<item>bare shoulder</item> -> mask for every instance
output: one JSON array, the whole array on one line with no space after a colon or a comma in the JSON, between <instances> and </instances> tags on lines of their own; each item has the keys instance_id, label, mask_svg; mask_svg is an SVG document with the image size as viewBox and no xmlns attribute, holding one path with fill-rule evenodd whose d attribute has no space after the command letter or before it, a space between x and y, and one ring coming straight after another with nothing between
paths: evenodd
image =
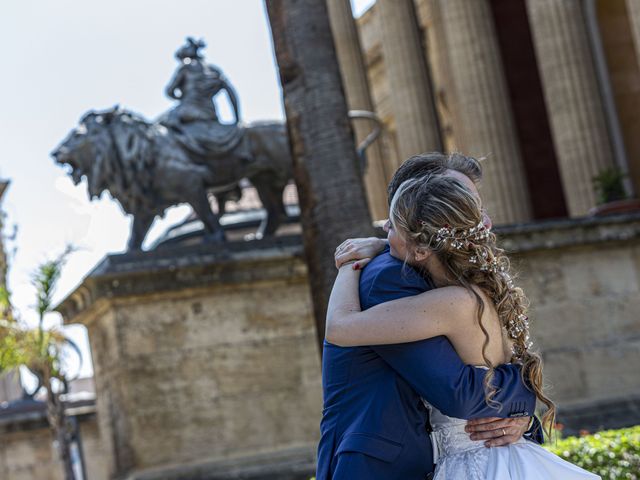
<instances>
[{"instance_id":1,"label":"bare shoulder","mask_svg":"<svg viewBox=\"0 0 640 480\"><path fill-rule=\"evenodd\" d=\"M429 295L434 297L438 297L439 301L443 302L450 301L456 309L467 309L475 305L475 297L471 291L464 287L460 286L448 286L436 288L425 293L425 295Z\"/></svg>"},{"instance_id":2,"label":"bare shoulder","mask_svg":"<svg viewBox=\"0 0 640 480\"><path fill-rule=\"evenodd\" d=\"M417 300L426 308L445 308L453 314L459 314L464 315L474 311L477 305L475 295L464 287L453 286L435 288L419 295Z\"/></svg>"},{"instance_id":3,"label":"bare shoulder","mask_svg":"<svg viewBox=\"0 0 640 480\"><path fill-rule=\"evenodd\" d=\"M478 306L477 299L473 292L466 288L461 286L447 286L434 289L424 293L423 304L425 310L438 311L436 313L445 314L449 322L461 323L467 325L475 321ZM473 290L486 302L486 298L479 288Z\"/></svg>"}]
</instances>

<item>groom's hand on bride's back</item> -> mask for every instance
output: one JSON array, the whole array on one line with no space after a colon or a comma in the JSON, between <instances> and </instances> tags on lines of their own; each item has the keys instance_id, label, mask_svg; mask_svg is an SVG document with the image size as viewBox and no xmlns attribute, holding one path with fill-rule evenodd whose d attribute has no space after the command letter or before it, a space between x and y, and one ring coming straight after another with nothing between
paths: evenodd
<instances>
[{"instance_id":1,"label":"groom's hand on bride's back","mask_svg":"<svg viewBox=\"0 0 640 480\"><path fill-rule=\"evenodd\" d=\"M465 430L469 433L472 440L485 440L485 446L489 447L506 445L514 443L520 439L528 429L531 418L526 417L502 418L493 417L489 418L468 420Z\"/></svg>"},{"instance_id":2,"label":"groom's hand on bride's back","mask_svg":"<svg viewBox=\"0 0 640 480\"><path fill-rule=\"evenodd\" d=\"M347 239L337 247L334 255L336 268L338 269L346 263L353 262L353 269L362 269L369 261L380 253L387 246L387 240L375 237L370 237L366 238L361 238Z\"/></svg>"}]
</instances>

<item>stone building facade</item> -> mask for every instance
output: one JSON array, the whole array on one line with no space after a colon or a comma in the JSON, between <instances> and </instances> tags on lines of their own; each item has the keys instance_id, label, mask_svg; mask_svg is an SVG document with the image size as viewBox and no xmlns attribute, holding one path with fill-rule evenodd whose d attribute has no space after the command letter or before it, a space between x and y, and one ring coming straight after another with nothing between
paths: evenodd
<instances>
[{"instance_id":1,"label":"stone building facade","mask_svg":"<svg viewBox=\"0 0 640 480\"><path fill-rule=\"evenodd\" d=\"M8 409L0 409L0 478L8 480L64 480L64 471L46 419L45 406L43 402L20 402L21 406ZM78 424L88 480L109 480L109 456L104 449L97 421L94 401L85 402L76 402L66 410L68 415L74 416Z\"/></svg>"},{"instance_id":2,"label":"stone building facade","mask_svg":"<svg viewBox=\"0 0 640 480\"><path fill-rule=\"evenodd\" d=\"M372 106L387 126L381 153L369 157L371 172L367 182L374 218L386 218L384 202L386 183L401 161L413 154L434 150L457 151L486 158L483 195L496 224L582 216L597 204L592 178L614 165L629 174L625 185L629 196L640 190L640 151L638 105L640 101L639 24L640 8L635 0L379 0L357 21L358 35L344 33L353 27L347 0L329 0L347 97L352 107ZM342 52L362 50L361 63ZM368 82L352 80L365 76Z\"/></svg>"}]
</instances>

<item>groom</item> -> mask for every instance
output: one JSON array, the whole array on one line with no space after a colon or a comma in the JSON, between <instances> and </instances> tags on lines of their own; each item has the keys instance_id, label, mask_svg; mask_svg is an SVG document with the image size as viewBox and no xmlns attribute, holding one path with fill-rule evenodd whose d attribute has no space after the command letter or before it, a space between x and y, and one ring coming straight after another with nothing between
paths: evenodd
<instances>
[{"instance_id":1,"label":"groom","mask_svg":"<svg viewBox=\"0 0 640 480\"><path fill-rule=\"evenodd\" d=\"M444 336L405 344L364 347L338 347L325 341L323 359L324 407L318 451L317 480L393 480L414 480L430 478L434 469L428 412L423 403L421 397L446 415L461 418L486 418L471 423L468 427L473 439L487 439L494 445L512 443L524 434L535 407L535 395L522 384L519 367L512 365L497 367L493 382L499 392L494 399L504 407L499 411L486 404L483 383L485 371L463 364L450 343ZM364 268L360 281L360 302L363 310L387 301L421 293L434 287L428 280L390 255L387 248ZM411 157L397 171L389 187L390 200L402 181L430 173L439 173L462 177L473 184L481 180L481 171L477 160L462 156L434 153Z\"/></svg>"}]
</instances>

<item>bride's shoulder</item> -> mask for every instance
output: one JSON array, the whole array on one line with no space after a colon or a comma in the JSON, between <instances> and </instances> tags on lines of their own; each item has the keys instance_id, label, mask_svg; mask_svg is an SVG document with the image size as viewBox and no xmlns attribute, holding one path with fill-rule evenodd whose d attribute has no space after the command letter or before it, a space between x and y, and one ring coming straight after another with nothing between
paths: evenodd
<instances>
[{"instance_id":1,"label":"bride's shoulder","mask_svg":"<svg viewBox=\"0 0 640 480\"><path fill-rule=\"evenodd\" d=\"M486 307L492 303L484 292L478 287L472 285L471 289L461 286L445 286L427 292L427 296L430 294L437 298L437 302L441 308L446 309L450 314L450 319L458 319L463 322L471 321L475 322L476 314L478 307L478 297L482 300L487 312Z\"/></svg>"},{"instance_id":2,"label":"bride's shoulder","mask_svg":"<svg viewBox=\"0 0 640 480\"><path fill-rule=\"evenodd\" d=\"M457 285L451 285L437 288L433 291L438 291L450 298L460 301L465 306L470 306L468 304L477 305L477 300L479 296L484 302L490 302L490 299L486 293L477 285L473 285L469 288Z\"/></svg>"},{"instance_id":3,"label":"bride's shoulder","mask_svg":"<svg viewBox=\"0 0 640 480\"><path fill-rule=\"evenodd\" d=\"M472 292L466 288L461 286L445 286L430 290L421 295L425 304L434 307L444 308L452 312L463 314L468 312L475 308L477 304L476 298Z\"/></svg>"},{"instance_id":4,"label":"bride's shoulder","mask_svg":"<svg viewBox=\"0 0 640 480\"><path fill-rule=\"evenodd\" d=\"M476 297L474 295L470 290L462 286L450 285L436 288L431 291L433 293L448 299L462 302L465 306L469 302L474 302Z\"/></svg>"}]
</instances>

